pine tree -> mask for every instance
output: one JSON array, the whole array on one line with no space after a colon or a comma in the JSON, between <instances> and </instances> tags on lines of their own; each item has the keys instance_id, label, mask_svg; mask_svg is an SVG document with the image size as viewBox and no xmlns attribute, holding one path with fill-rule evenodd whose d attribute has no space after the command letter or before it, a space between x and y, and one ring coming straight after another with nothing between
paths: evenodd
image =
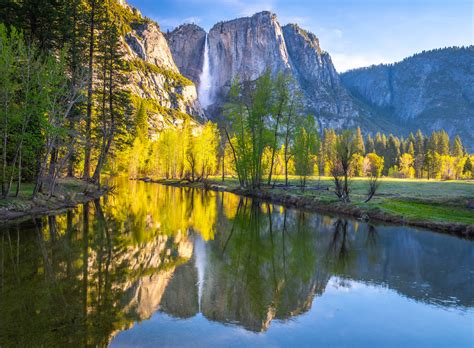
<instances>
[{"instance_id":1,"label":"pine tree","mask_svg":"<svg viewBox=\"0 0 474 348\"><path fill-rule=\"evenodd\" d=\"M418 130L416 134L415 151L415 156L422 156L425 154L424 141L424 137L421 131L422 130Z\"/></svg>"},{"instance_id":2,"label":"pine tree","mask_svg":"<svg viewBox=\"0 0 474 348\"><path fill-rule=\"evenodd\" d=\"M368 134L366 140L365 147L366 153L374 153L375 151L375 144L373 139L370 134Z\"/></svg>"},{"instance_id":3,"label":"pine tree","mask_svg":"<svg viewBox=\"0 0 474 348\"><path fill-rule=\"evenodd\" d=\"M360 155L365 155L365 149L364 140L361 131L360 127L357 127L357 128L354 140L354 146L356 153L358 153Z\"/></svg>"},{"instance_id":4,"label":"pine tree","mask_svg":"<svg viewBox=\"0 0 474 348\"><path fill-rule=\"evenodd\" d=\"M400 143L399 139L391 134L389 136L385 158L385 174L388 174L388 170L393 166L398 166L398 162L400 155Z\"/></svg>"},{"instance_id":5,"label":"pine tree","mask_svg":"<svg viewBox=\"0 0 474 348\"><path fill-rule=\"evenodd\" d=\"M113 144L119 148L123 145L123 140L121 136L129 127L129 122L130 118L126 115L130 113L130 93L126 87L127 83L125 74L127 69L120 47L121 43L119 30L113 6L114 1L109 0L105 6L101 8L102 13L98 12L96 20L102 20L98 23L101 30L100 41L97 50L98 55L97 60L98 63L97 70L101 77L101 81L98 85L97 97L99 100L97 113L99 117L98 121L100 132L97 138L100 139L98 160L93 174L92 181L96 183L100 183L100 176ZM102 19L99 15L103 15Z\"/></svg>"},{"instance_id":6,"label":"pine tree","mask_svg":"<svg viewBox=\"0 0 474 348\"><path fill-rule=\"evenodd\" d=\"M450 151L450 141L449 136L446 131L443 130L438 133L438 150L437 152L441 155L449 155Z\"/></svg>"},{"instance_id":7,"label":"pine tree","mask_svg":"<svg viewBox=\"0 0 474 348\"><path fill-rule=\"evenodd\" d=\"M458 134L454 140L451 150L451 155L456 157L458 158L462 158L464 155L464 149L461 140L461 139Z\"/></svg>"},{"instance_id":8,"label":"pine tree","mask_svg":"<svg viewBox=\"0 0 474 348\"><path fill-rule=\"evenodd\" d=\"M406 152L406 153L410 154L414 159L415 157L415 153L414 146L413 142L409 142L408 148Z\"/></svg>"},{"instance_id":9,"label":"pine tree","mask_svg":"<svg viewBox=\"0 0 474 348\"><path fill-rule=\"evenodd\" d=\"M309 115L303 120L302 124L298 127L294 145L295 163L295 173L300 176L301 186L305 188L306 182L306 178L314 173L314 158L318 150L318 143L317 130L313 116Z\"/></svg>"},{"instance_id":10,"label":"pine tree","mask_svg":"<svg viewBox=\"0 0 474 348\"><path fill-rule=\"evenodd\" d=\"M385 135L380 133L376 133L375 140L375 151L377 155L384 157L385 155L387 143L386 137Z\"/></svg>"}]
</instances>

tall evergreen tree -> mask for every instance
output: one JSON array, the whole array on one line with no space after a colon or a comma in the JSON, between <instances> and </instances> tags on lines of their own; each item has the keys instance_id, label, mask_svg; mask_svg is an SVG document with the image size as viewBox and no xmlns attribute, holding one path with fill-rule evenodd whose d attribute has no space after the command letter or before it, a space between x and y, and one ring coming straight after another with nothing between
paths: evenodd
<instances>
[{"instance_id":1,"label":"tall evergreen tree","mask_svg":"<svg viewBox=\"0 0 474 348\"><path fill-rule=\"evenodd\" d=\"M361 131L360 127L357 127L356 132L354 139L354 146L356 153L360 155L364 155L365 153L365 146L363 137Z\"/></svg>"},{"instance_id":2,"label":"tall evergreen tree","mask_svg":"<svg viewBox=\"0 0 474 348\"><path fill-rule=\"evenodd\" d=\"M458 134L454 140L451 149L451 155L458 158L462 158L464 155L464 150L461 139Z\"/></svg>"},{"instance_id":3,"label":"tall evergreen tree","mask_svg":"<svg viewBox=\"0 0 474 348\"><path fill-rule=\"evenodd\" d=\"M373 139L370 134L368 134L366 140L365 147L366 153L374 153L375 151L375 144Z\"/></svg>"},{"instance_id":4,"label":"tall evergreen tree","mask_svg":"<svg viewBox=\"0 0 474 348\"><path fill-rule=\"evenodd\" d=\"M389 136L385 158L385 174L388 174L388 170L393 166L397 165L398 167L398 163L400 155L400 142L398 138L391 134Z\"/></svg>"}]
</instances>

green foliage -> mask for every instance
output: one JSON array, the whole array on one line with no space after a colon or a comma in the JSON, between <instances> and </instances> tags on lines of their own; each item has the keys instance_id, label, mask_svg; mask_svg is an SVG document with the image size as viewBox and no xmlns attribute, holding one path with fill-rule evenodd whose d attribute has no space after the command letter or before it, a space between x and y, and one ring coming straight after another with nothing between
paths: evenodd
<instances>
[{"instance_id":1,"label":"green foliage","mask_svg":"<svg viewBox=\"0 0 474 348\"><path fill-rule=\"evenodd\" d=\"M131 71L135 70L140 71L146 74L149 73L153 73L162 75L166 78L167 84L167 88L177 88L181 87L190 86L194 83L179 73L172 70L161 67L137 58L132 60L128 61Z\"/></svg>"},{"instance_id":2,"label":"green foliage","mask_svg":"<svg viewBox=\"0 0 474 348\"><path fill-rule=\"evenodd\" d=\"M13 179L19 184L24 176L28 179L44 174L45 157L52 153L53 147L57 150L63 147L67 152L67 134L66 121L72 101L67 86L67 77L65 73L65 61L63 53L57 58L41 54L34 45L28 45L24 40L22 35L12 27L9 34L5 25L0 24L0 84L2 92L0 96L0 100L2 107L0 111L0 131L2 135L2 161L1 165L2 181L2 193L4 197L8 196Z\"/></svg>"},{"instance_id":3,"label":"green foliage","mask_svg":"<svg viewBox=\"0 0 474 348\"><path fill-rule=\"evenodd\" d=\"M356 153L360 155L364 155L366 151L365 148L364 142L360 127L357 127L355 136L354 141L354 145Z\"/></svg>"},{"instance_id":4,"label":"green foliage","mask_svg":"<svg viewBox=\"0 0 474 348\"><path fill-rule=\"evenodd\" d=\"M306 183L306 177L313 174L316 161L316 155L318 152L319 143L317 130L313 115L308 115L297 129L295 136L294 153L295 169L295 173L300 176L301 185L304 187Z\"/></svg>"},{"instance_id":5,"label":"green foliage","mask_svg":"<svg viewBox=\"0 0 474 348\"><path fill-rule=\"evenodd\" d=\"M264 169L263 166L263 154L266 146L271 143L271 133L269 129L269 123L275 118L274 97L274 87L275 83L268 69L266 73L257 80L254 86L241 84L238 80L234 81L229 94L229 102L226 106L224 112L230 125L230 132L226 128L226 135L233 149L234 163L242 187L249 187L252 189L256 189L260 187Z\"/></svg>"},{"instance_id":6,"label":"green foliage","mask_svg":"<svg viewBox=\"0 0 474 348\"><path fill-rule=\"evenodd\" d=\"M384 166L384 158L380 156L379 157L376 153L372 152L367 154L364 161L365 165L365 171L367 176L370 176L381 177Z\"/></svg>"}]
</instances>

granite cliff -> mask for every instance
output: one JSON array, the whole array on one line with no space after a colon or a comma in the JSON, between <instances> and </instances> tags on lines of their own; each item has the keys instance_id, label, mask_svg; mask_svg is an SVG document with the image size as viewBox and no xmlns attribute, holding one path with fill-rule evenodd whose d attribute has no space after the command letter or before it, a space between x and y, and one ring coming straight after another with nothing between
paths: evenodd
<instances>
[{"instance_id":1,"label":"granite cliff","mask_svg":"<svg viewBox=\"0 0 474 348\"><path fill-rule=\"evenodd\" d=\"M176 123L183 114L190 115L199 122L207 117L218 121L231 81L236 77L242 80L255 80L268 68L275 74L282 71L291 74L302 93L305 112L314 114L320 127L349 128L360 126L364 132L380 131L402 135L421 129L426 133L442 128L446 129L450 135L460 134L469 148L474 142L474 47L454 48L424 52L392 65L383 65L360 69L340 74L336 71L329 54L322 49L316 36L294 24L281 26L275 14L267 11L258 13L250 17L240 18L215 24L208 33L195 24L185 24L163 35L157 23L142 17L139 13L124 2L124 6L138 18L130 23L131 30L123 38L124 50L133 70L130 77L130 88L135 95L153 102L157 106L150 117L150 129L156 131ZM200 104L199 99L212 102ZM207 62L207 77L203 72ZM200 85L205 78L206 83Z\"/></svg>"},{"instance_id":2,"label":"granite cliff","mask_svg":"<svg viewBox=\"0 0 474 348\"><path fill-rule=\"evenodd\" d=\"M352 94L371 106L378 114L387 117L407 131L411 131L420 128L426 133L443 128L452 136L459 133L466 144L472 151L474 139L474 46L463 48L450 48L434 50L418 54L391 65L381 65L349 71L341 75L344 85L350 90Z\"/></svg>"},{"instance_id":3,"label":"granite cliff","mask_svg":"<svg viewBox=\"0 0 474 348\"><path fill-rule=\"evenodd\" d=\"M294 24L290 24L282 27L273 13L266 11L247 17L218 23L208 32L208 49L212 82L208 92L214 104L207 110L209 118L215 117L224 101L232 80L236 77L242 80L251 81L260 77L267 68L275 74L281 71L286 72L293 76L304 97L303 101L306 111L314 113L322 127L351 127L362 122L363 109L353 101L352 97L342 85L340 78L333 65L329 54L321 49L317 37ZM206 32L193 24L186 24L179 27L166 36L170 45L170 49L181 72L196 84L200 83L200 75L195 72L202 72Z\"/></svg>"},{"instance_id":4,"label":"granite cliff","mask_svg":"<svg viewBox=\"0 0 474 348\"><path fill-rule=\"evenodd\" d=\"M168 43L158 24L151 20L142 16L139 11L122 1L122 6L129 21L127 25L129 29L122 37L122 48L124 55L130 66L130 72L128 73L129 87L135 100L139 99L147 101L150 127L150 132L152 136L161 129L175 125L186 115L189 115L198 122L204 118L204 114L199 102L196 88L192 81L183 76L177 66L169 48Z\"/></svg>"}]
</instances>

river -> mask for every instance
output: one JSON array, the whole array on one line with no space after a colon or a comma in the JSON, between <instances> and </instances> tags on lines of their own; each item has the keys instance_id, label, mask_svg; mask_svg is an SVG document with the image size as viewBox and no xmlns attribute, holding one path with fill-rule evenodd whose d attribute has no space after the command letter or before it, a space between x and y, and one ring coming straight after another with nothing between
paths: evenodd
<instances>
[{"instance_id":1,"label":"river","mask_svg":"<svg viewBox=\"0 0 474 348\"><path fill-rule=\"evenodd\" d=\"M364 223L346 218L310 213L254 201L231 194L121 180L108 196L62 214L0 227L0 346L51 347L110 346L114 347L201 346L252 347L272 346L401 347L473 347L474 340L474 242L411 227Z\"/></svg>"}]
</instances>

